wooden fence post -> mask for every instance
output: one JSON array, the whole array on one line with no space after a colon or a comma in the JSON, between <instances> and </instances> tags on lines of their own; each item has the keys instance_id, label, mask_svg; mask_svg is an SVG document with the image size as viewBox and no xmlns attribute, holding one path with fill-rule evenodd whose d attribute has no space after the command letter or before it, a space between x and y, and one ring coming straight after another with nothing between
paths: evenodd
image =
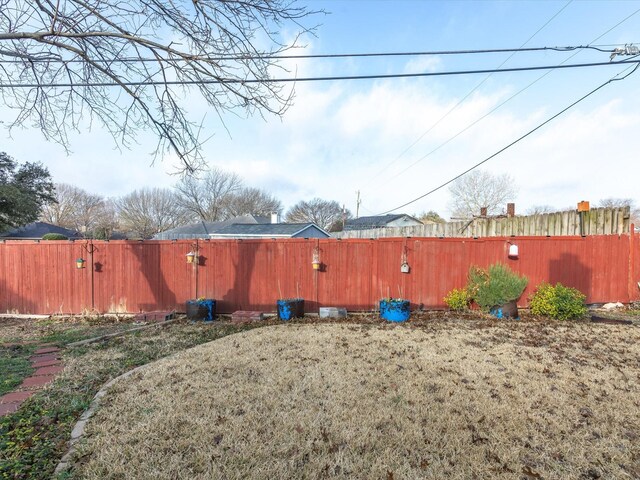
<instances>
[{"instance_id":1,"label":"wooden fence post","mask_svg":"<svg viewBox=\"0 0 640 480\"><path fill-rule=\"evenodd\" d=\"M634 301L636 297L634 294L636 292L635 277L635 227L633 223L630 225L629 242L629 273L628 286L629 302Z\"/></svg>"}]
</instances>

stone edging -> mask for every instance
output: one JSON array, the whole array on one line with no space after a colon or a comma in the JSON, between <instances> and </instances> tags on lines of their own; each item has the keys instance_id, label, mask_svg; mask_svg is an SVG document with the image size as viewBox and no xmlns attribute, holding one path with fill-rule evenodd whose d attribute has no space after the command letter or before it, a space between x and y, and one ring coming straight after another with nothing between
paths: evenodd
<instances>
[{"instance_id":1,"label":"stone edging","mask_svg":"<svg viewBox=\"0 0 640 480\"><path fill-rule=\"evenodd\" d=\"M78 441L83 436L86 424L96 411L102 399L107 393L108 389L117 382L128 377L152 364L156 363L159 359L135 368L116 377L105 383L95 395L88 409L83 413L71 432L71 437L69 443L69 448L63 456L54 471L54 476L65 471L69 467L71 458L76 450L75 446ZM69 344L65 347L72 347L87 344L144 329L154 327L161 327L182 319L183 318L175 318L160 323L156 323L135 328L113 334L109 334Z\"/></svg>"},{"instance_id":2,"label":"stone edging","mask_svg":"<svg viewBox=\"0 0 640 480\"><path fill-rule=\"evenodd\" d=\"M155 363L155 361L144 365L139 366L112 379L103 385L94 397L88 409L83 413L71 432L71 438L69 442L69 448L63 456L54 471L54 475L64 472L69 466L71 457L76 451L75 445L84 433L85 428L88 421L93 415L99 406L102 399L107 393L108 389L112 387L117 382L130 376L151 364Z\"/></svg>"},{"instance_id":3,"label":"stone edging","mask_svg":"<svg viewBox=\"0 0 640 480\"><path fill-rule=\"evenodd\" d=\"M139 366L112 379L105 383L95 395L88 409L83 413L71 432L71 437L69 443L69 448L63 456L54 471L54 476L63 472L69 468L71 458L76 450L76 443L80 440L84 433L85 428L88 421L93 415L99 406L102 399L107 393L108 389L112 387L115 383L128 377L141 370L162 360L178 354L181 352L174 352L173 354L166 357L159 358L152 362ZM143 328L154 326L164 325L181 319L180 318L168 320L159 324L149 325L144 326ZM97 341L103 337L88 340ZM67 347L73 345L68 343ZM118 332L121 334L127 332Z\"/></svg>"}]
</instances>

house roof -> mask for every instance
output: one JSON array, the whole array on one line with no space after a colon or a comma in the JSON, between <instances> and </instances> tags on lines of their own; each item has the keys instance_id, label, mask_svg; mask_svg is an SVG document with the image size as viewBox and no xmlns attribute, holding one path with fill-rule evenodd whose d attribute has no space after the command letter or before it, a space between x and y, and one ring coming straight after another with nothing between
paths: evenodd
<instances>
[{"instance_id":1,"label":"house roof","mask_svg":"<svg viewBox=\"0 0 640 480\"><path fill-rule=\"evenodd\" d=\"M277 224L231 224L215 232L215 236L225 236L236 237L249 236L256 237L260 236L269 237L292 237L300 234L306 230L314 227L322 232L328 237L331 236L325 230L312 223L279 223Z\"/></svg>"},{"instance_id":2,"label":"house roof","mask_svg":"<svg viewBox=\"0 0 640 480\"><path fill-rule=\"evenodd\" d=\"M41 239L43 235L50 233L55 233L64 235L70 239L74 239L81 238L81 236L78 232L55 225L44 222L34 222L22 227L12 229L6 232L0 233L0 237L5 238L37 239Z\"/></svg>"},{"instance_id":3,"label":"house roof","mask_svg":"<svg viewBox=\"0 0 640 480\"><path fill-rule=\"evenodd\" d=\"M363 229L370 228L381 228L387 226L389 223L404 217L410 218L418 222L420 221L406 214L388 214L386 215L372 216L360 217L356 219L348 220L345 225L345 230Z\"/></svg>"},{"instance_id":4,"label":"house roof","mask_svg":"<svg viewBox=\"0 0 640 480\"><path fill-rule=\"evenodd\" d=\"M203 238L207 238L209 234L216 233L221 229L232 224L263 224L269 223L271 218L253 215L243 215L245 216L235 217L224 221L212 222L206 222L202 221L174 228L154 235L153 239L169 239L192 238L198 237Z\"/></svg>"}]
</instances>

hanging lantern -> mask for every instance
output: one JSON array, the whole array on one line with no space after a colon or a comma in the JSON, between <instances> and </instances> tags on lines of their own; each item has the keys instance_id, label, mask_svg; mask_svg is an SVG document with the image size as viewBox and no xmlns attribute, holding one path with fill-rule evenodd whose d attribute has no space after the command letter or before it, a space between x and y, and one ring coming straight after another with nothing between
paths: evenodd
<instances>
[{"instance_id":1,"label":"hanging lantern","mask_svg":"<svg viewBox=\"0 0 640 480\"><path fill-rule=\"evenodd\" d=\"M509 252L508 254L509 258L516 259L517 259L519 254L518 247L517 245L513 244L512 243L509 247Z\"/></svg>"},{"instance_id":2,"label":"hanging lantern","mask_svg":"<svg viewBox=\"0 0 640 480\"><path fill-rule=\"evenodd\" d=\"M82 258L77 258L76 261L76 267L77 269L81 269L85 268L85 260Z\"/></svg>"},{"instance_id":3,"label":"hanging lantern","mask_svg":"<svg viewBox=\"0 0 640 480\"><path fill-rule=\"evenodd\" d=\"M188 264L193 264L195 259L196 255L193 251L190 251L190 252L186 254L186 259Z\"/></svg>"},{"instance_id":4,"label":"hanging lantern","mask_svg":"<svg viewBox=\"0 0 640 480\"><path fill-rule=\"evenodd\" d=\"M316 247L314 250L312 260L312 265L314 270L319 270L321 266L321 264L319 254L319 249Z\"/></svg>"}]
</instances>

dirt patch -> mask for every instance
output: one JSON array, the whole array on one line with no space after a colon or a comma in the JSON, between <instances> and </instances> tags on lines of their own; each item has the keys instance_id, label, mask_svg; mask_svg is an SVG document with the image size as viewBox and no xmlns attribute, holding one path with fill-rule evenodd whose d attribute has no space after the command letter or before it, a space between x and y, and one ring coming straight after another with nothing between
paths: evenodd
<instances>
[{"instance_id":1,"label":"dirt patch","mask_svg":"<svg viewBox=\"0 0 640 480\"><path fill-rule=\"evenodd\" d=\"M640 477L640 330L635 327L573 323L466 321L437 322L425 319L405 325L363 324L292 324L262 328L225 338L164 359L115 386L88 425L86 442L80 446L76 478L196 478L475 478L636 478Z\"/></svg>"}]
</instances>

